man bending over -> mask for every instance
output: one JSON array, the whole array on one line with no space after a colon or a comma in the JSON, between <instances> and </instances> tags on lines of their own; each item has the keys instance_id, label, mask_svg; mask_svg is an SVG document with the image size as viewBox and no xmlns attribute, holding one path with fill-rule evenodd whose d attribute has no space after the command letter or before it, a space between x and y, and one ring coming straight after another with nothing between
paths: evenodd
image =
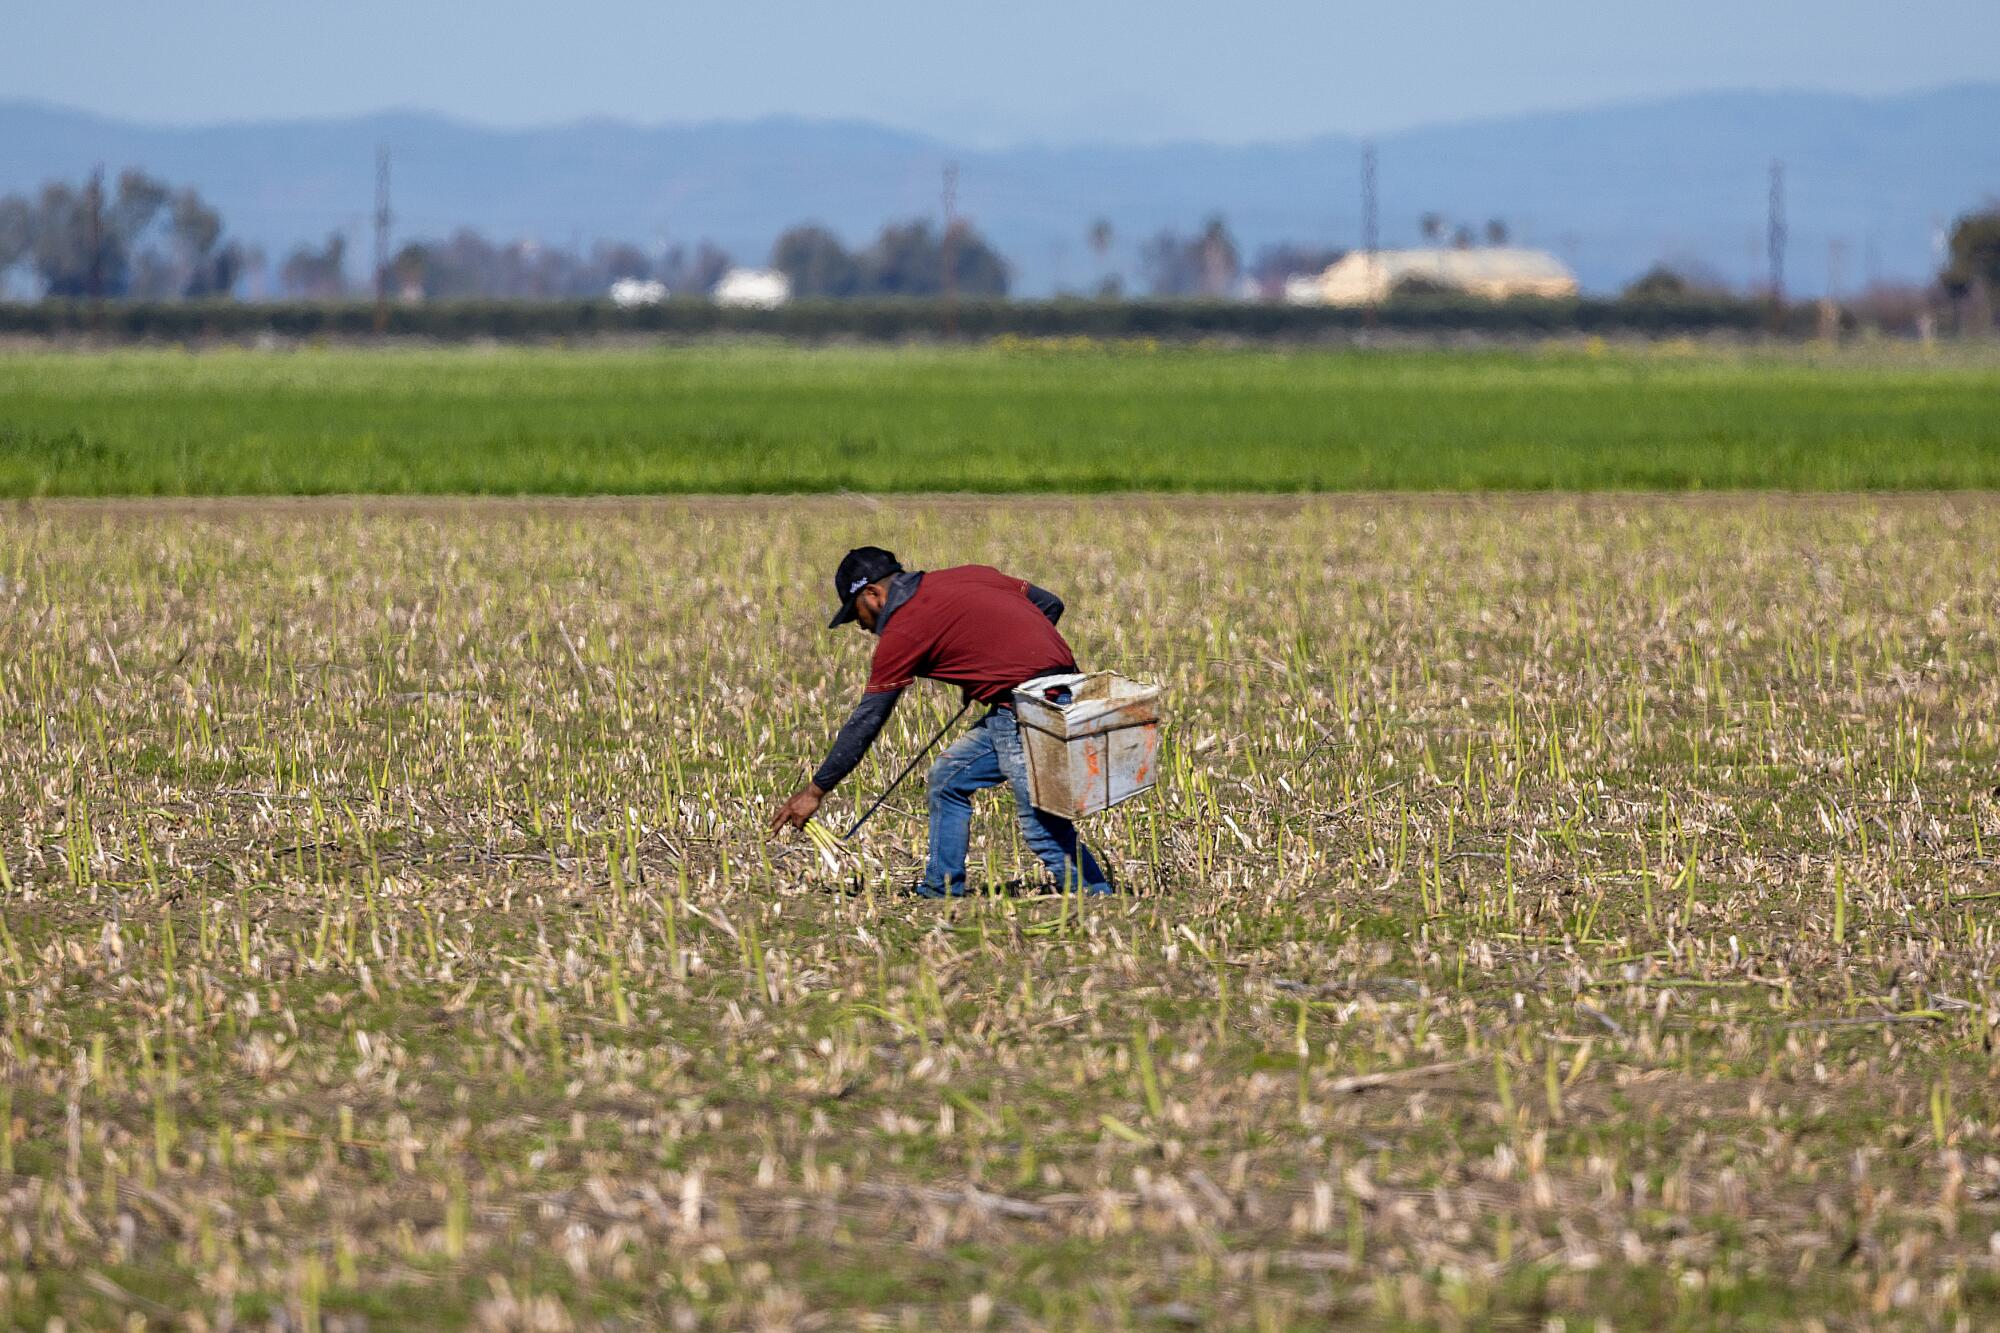
<instances>
[{"instance_id":1,"label":"man bending over","mask_svg":"<svg viewBox=\"0 0 2000 1333\"><path fill-rule=\"evenodd\" d=\"M1009 783L1024 839L1061 889L1110 892L1110 884L1069 820L1035 808L1030 802L1027 772L1012 703L1012 689L1039 676L1077 671L1072 652L1056 627L1065 607L1053 594L987 566L965 566L929 572L906 571L892 553L875 546L850 550L839 564L834 586L841 605L828 628L855 622L878 637L866 690L810 782L783 803L772 816L771 831L804 827L828 793L856 766L875 740L903 691L919 676L960 687L968 699L989 706L969 732L946 750L929 772L929 853L917 894L936 899L964 894L973 792Z\"/></svg>"}]
</instances>

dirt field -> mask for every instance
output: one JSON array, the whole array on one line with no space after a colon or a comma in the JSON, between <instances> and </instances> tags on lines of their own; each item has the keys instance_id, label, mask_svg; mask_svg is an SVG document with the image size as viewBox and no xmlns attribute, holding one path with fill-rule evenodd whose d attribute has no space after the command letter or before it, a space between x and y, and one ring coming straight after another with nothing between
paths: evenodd
<instances>
[{"instance_id":1,"label":"dirt field","mask_svg":"<svg viewBox=\"0 0 2000 1333\"><path fill-rule=\"evenodd\" d=\"M2000 503L1988 498L880 501L857 496L810 501L25 505L0 513L0 979L0 1323L320 1327L1314 1327L1336 1317L1426 1325L1989 1324L2000 1318L2000 1174L1993 1069L2000 621ZM832 561L861 540L892 546L915 566L990 561L1058 590L1079 656L1168 686L1167 775L1158 791L1087 826L1130 892L1110 901L1008 891L941 906L900 896L922 844L921 792L898 797L851 852L767 843L761 821L814 763L865 672L865 636L824 632ZM835 828L956 705L925 686L825 814ZM999 797L977 826L975 883L1017 885L1028 871Z\"/></svg>"}]
</instances>

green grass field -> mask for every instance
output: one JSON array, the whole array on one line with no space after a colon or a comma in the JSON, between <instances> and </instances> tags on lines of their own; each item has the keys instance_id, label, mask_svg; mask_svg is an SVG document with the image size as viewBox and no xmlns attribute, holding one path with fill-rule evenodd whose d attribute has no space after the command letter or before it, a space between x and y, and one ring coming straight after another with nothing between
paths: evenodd
<instances>
[{"instance_id":1,"label":"green grass field","mask_svg":"<svg viewBox=\"0 0 2000 1333\"><path fill-rule=\"evenodd\" d=\"M1258 491L1488 489L1957 489L2000 485L2000 363L1989 357L1928 365L1914 355L1723 354L1676 348L1507 352L1322 352L1133 348L799 349L738 346L621 351L507 350L46 354L0 355L0 495L388 493L593 494L861 491Z\"/></svg>"}]
</instances>

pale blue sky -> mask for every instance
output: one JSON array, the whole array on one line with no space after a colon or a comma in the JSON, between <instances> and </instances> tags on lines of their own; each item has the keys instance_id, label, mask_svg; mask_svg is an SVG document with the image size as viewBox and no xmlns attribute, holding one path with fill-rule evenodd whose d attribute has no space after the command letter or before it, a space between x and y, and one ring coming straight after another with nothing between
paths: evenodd
<instances>
[{"instance_id":1,"label":"pale blue sky","mask_svg":"<svg viewBox=\"0 0 2000 1333\"><path fill-rule=\"evenodd\" d=\"M184 123L339 114L395 107L430 109L488 124L527 125L599 115L646 122L790 114L867 119L971 142L1284 138L1329 131L1364 132L1505 113L1720 88L1792 88L1880 94L2000 76L2000 29L1993 0L1551 0L1515 5L1467 0L1358 4L1271 0L1195 4L1172 0L1006 0L975 5L885 0L731 0L696 5L640 0L73 0L0 0L0 97L48 101L139 120Z\"/></svg>"}]
</instances>

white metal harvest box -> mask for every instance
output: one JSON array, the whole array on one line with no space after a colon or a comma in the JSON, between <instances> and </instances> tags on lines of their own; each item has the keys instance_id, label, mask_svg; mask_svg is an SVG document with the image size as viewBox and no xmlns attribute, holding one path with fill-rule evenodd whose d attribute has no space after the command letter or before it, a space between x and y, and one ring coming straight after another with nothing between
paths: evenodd
<instances>
[{"instance_id":1,"label":"white metal harvest box","mask_svg":"<svg viewBox=\"0 0 2000 1333\"><path fill-rule=\"evenodd\" d=\"M1046 676L1025 683L1012 694L1026 761L1032 802L1039 809L1073 819L1099 811L1149 789L1157 780L1160 687L1104 672Z\"/></svg>"}]
</instances>

